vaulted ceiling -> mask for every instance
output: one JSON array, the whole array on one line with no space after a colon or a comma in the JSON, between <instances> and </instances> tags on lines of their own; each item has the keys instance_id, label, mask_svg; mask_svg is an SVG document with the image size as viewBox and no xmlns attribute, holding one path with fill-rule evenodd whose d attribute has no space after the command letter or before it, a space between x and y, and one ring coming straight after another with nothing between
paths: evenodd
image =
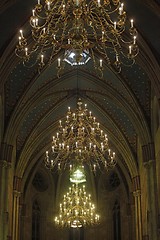
<instances>
[{"instance_id":1,"label":"vaulted ceiling","mask_svg":"<svg viewBox=\"0 0 160 240\"><path fill-rule=\"evenodd\" d=\"M1 61L0 74L1 78L0 91L3 93L2 102L4 102L4 128L2 141L15 146L16 162L15 161L17 175L27 178L27 174L43 161L45 151L51 147L52 135L57 131L58 125L58 121L64 117L68 106L75 109L77 98L81 97L83 101L93 113L100 123L102 127L109 137L110 144L117 154L118 166L129 178L135 176L138 171L139 160L137 158L137 136L143 146L152 140L150 123L151 119L151 100L153 91L159 99L160 93L160 86L159 81L160 71L159 67L160 41L160 14L159 16L160 8L159 1L129 0L125 3L127 10L129 16L134 17L135 23L139 33L138 40L140 51L135 64L131 67L123 67L122 72L118 74L112 68L105 63L103 78L97 76L90 66L72 69L63 73L58 79L57 75L56 64L47 67L39 74L35 68L25 68L16 56L14 51L17 40L17 33L20 27L27 28L27 22L34 3L31 0L27 1L20 0L18 1L1 1L0 16L1 28L0 47Z\"/></svg>"}]
</instances>

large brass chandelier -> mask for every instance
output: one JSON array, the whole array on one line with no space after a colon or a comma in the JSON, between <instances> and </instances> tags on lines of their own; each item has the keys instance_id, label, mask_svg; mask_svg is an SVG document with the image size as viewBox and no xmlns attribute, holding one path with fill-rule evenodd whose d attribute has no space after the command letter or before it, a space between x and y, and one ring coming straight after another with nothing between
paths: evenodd
<instances>
[{"instance_id":1,"label":"large brass chandelier","mask_svg":"<svg viewBox=\"0 0 160 240\"><path fill-rule=\"evenodd\" d=\"M51 151L46 151L45 160L45 164L47 168L52 169L57 166L59 171L68 168L71 172L78 165L84 166L87 165L90 167L91 171L96 172L97 167L102 170L104 169L108 170L114 167L116 163L115 158L115 153L109 147L107 134L104 133L96 119L88 109L86 103L83 107L81 99L79 99L77 104L78 106L75 111L71 111L69 106L64 126L61 120L59 122L59 130L53 138Z\"/></svg>"},{"instance_id":2,"label":"large brass chandelier","mask_svg":"<svg viewBox=\"0 0 160 240\"><path fill-rule=\"evenodd\" d=\"M63 197L63 201L60 205L59 210L59 216L55 217L55 224L60 227L71 227L76 228L85 227L85 226L98 224L100 218L98 214L96 214L95 210L95 206L91 201L91 195L86 193L85 186L84 184L82 188L81 189L78 185L78 184L74 184L69 188L69 192Z\"/></svg>"},{"instance_id":3,"label":"large brass chandelier","mask_svg":"<svg viewBox=\"0 0 160 240\"><path fill-rule=\"evenodd\" d=\"M76 65L85 65L91 58L94 69L102 71L104 62L108 64L112 63L119 73L121 69L121 64L128 65L133 65L135 57L138 53L137 40L136 42L137 32L134 26L133 19L128 22L126 13L124 9L124 4L119 0L45 0L45 1L39 0L32 11L32 15L30 18L31 34L29 34L20 30L19 37L19 42L16 47L15 51L18 56L23 59L23 63L27 66L31 66L38 62L40 71L46 64L51 65L57 58L57 67L59 71L64 69L64 63L66 62L72 66ZM58 57L62 52L63 54L62 60Z\"/></svg>"}]
</instances>

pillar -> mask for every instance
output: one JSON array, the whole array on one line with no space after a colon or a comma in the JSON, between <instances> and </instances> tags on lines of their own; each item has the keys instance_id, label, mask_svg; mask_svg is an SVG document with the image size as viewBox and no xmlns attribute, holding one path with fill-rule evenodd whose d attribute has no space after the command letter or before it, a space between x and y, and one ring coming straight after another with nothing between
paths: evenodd
<instances>
[{"instance_id":1,"label":"pillar","mask_svg":"<svg viewBox=\"0 0 160 240\"><path fill-rule=\"evenodd\" d=\"M21 185L21 178L20 178L16 176L14 176L14 181L13 198L13 211L12 209L13 213L12 226L12 240L19 240L19 223L20 217L18 216L20 216L19 212L20 208L20 201L21 191L20 193Z\"/></svg>"},{"instance_id":2,"label":"pillar","mask_svg":"<svg viewBox=\"0 0 160 240\"><path fill-rule=\"evenodd\" d=\"M13 146L4 143L1 144L0 163L0 239L7 240L8 230L8 221L9 217L8 208L8 171L11 165L12 155Z\"/></svg>"},{"instance_id":3,"label":"pillar","mask_svg":"<svg viewBox=\"0 0 160 240\"><path fill-rule=\"evenodd\" d=\"M129 196L130 202L129 209L130 213L130 216L131 218L129 223L130 227L130 231L129 240L134 240L136 239L136 235L135 228L136 230L135 221L135 203L133 193L130 193L130 198Z\"/></svg>"},{"instance_id":4,"label":"pillar","mask_svg":"<svg viewBox=\"0 0 160 240\"><path fill-rule=\"evenodd\" d=\"M154 145L153 143L149 143L149 144L142 146L143 159L144 165L146 169L147 173L147 185L148 199L149 221L149 225L148 234L149 236L146 236L146 240L147 238L151 240L153 239L156 240L158 239L158 232L157 223L158 213L157 208L158 210L157 199L156 182L156 178L155 159L155 152Z\"/></svg>"},{"instance_id":5,"label":"pillar","mask_svg":"<svg viewBox=\"0 0 160 240\"><path fill-rule=\"evenodd\" d=\"M137 176L133 178L133 193L135 204L135 221L136 227L135 225L136 229L136 240L142 240L142 222L141 205L141 197L140 182L140 178L141 177Z\"/></svg>"}]
</instances>

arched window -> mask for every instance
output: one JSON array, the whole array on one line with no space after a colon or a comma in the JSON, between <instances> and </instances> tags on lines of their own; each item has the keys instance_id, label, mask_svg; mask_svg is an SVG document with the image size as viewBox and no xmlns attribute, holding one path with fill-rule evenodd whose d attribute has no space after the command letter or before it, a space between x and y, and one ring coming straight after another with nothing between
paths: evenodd
<instances>
[{"instance_id":1,"label":"arched window","mask_svg":"<svg viewBox=\"0 0 160 240\"><path fill-rule=\"evenodd\" d=\"M120 210L120 206L117 200L116 199L113 209L113 226L114 240L121 240L121 225Z\"/></svg>"},{"instance_id":2,"label":"arched window","mask_svg":"<svg viewBox=\"0 0 160 240\"><path fill-rule=\"evenodd\" d=\"M33 203L32 208L32 240L40 240L40 208L38 203L36 199Z\"/></svg>"}]
</instances>

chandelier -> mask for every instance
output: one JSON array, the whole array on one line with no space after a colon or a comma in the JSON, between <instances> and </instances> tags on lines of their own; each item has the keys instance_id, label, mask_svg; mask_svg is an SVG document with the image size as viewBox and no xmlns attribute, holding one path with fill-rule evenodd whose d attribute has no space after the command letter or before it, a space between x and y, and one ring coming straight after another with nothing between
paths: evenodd
<instances>
[{"instance_id":1,"label":"chandelier","mask_svg":"<svg viewBox=\"0 0 160 240\"><path fill-rule=\"evenodd\" d=\"M104 133L96 119L88 109L86 103L83 108L81 99L79 99L77 104L78 106L75 111L71 111L70 107L68 107L68 111L64 125L63 126L61 119L59 122L59 130L53 138L51 151L46 151L45 160L45 164L47 168L52 170L56 165L59 171L68 168L72 171L79 165L84 166L88 165L91 171L96 172L97 167L102 170L105 168L107 170L114 167L116 163L115 158L115 153L109 147L107 134Z\"/></svg>"},{"instance_id":2,"label":"chandelier","mask_svg":"<svg viewBox=\"0 0 160 240\"><path fill-rule=\"evenodd\" d=\"M30 19L31 32L27 38L27 33L20 30L19 35L19 41L16 47L16 55L23 59L24 66L32 66L37 63L40 71L46 64L51 65L57 57L57 66L58 72L64 69L66 63L70 64L71 66L84 65L91 61L97 73L97 70L102 71L103 67L103 61L108 64L112 64L117 71L121 72L121 64L128 65L134 64L136 55L138 54L138 47L136 42L137 32L134 26L133 19L128 21L126 13L124 9L124 4L117 0L61 0L63 1L55 0L38 0L38 1L33 10ZM62 53L64 54L61 60L58 56Z\"/></svg>"},{"instance_id":3,"label":"chandelier","mask_svg":"<svg viewBox=\"0 0 160 240\"><path fill-rule=\"evenodd\" d=\"M66 227L79 228L83 226L84 227L90 225L94 225L99 223L99 219L100 219L99 215L95 213L95 206L91 201L91 194L87 195L85 188L85 184L81 189L78 185L79 184L74 184L69 188L69 192L63 197L63 201L60 205L59 210L59 216L55 218L55 224L60 227Z\"/></svg>"}]
</instances>

